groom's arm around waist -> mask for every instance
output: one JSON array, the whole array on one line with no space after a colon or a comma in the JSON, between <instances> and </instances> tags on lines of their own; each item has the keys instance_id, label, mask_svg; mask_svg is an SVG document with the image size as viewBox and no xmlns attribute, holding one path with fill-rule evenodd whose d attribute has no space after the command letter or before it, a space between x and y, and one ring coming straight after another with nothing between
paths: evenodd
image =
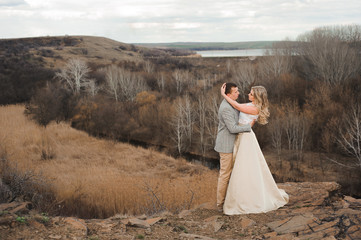
<instances>
[{"instance_id":1,"label":"groom's arm around waist","mask_svg":"<svg viewBox=\"0 0 361 240\"><path fill-rule=\"evenodd\" d=\"M229 109L227 108L223 110L222 115L224 122L227 128L230 132L234 134L242 132L250 132L251 130L251 125L249 124L240 126L236 120L235 122L234 113L231 111L235 111L233 109Z\"/></svg>"}]
</instances>

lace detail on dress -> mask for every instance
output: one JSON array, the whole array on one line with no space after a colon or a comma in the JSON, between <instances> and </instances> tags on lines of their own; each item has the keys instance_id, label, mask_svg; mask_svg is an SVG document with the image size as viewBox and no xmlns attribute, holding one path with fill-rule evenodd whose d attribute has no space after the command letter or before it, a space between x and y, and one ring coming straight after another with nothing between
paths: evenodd
<instances>
[{"instance_id":1,"label":"lace detail on dress","mask_svg":"<svg viewBox=\"0 0 361 240\"><path fill-rule=\"evenodd\" d=\"M254 115L248 114L241 112L240 111L239 118L239 124L243 125L250 124L253 120L258 118L258 115ZM253 103L247 103L246 105L250 106L254 106Z\"/></svg>"}]
</instances>

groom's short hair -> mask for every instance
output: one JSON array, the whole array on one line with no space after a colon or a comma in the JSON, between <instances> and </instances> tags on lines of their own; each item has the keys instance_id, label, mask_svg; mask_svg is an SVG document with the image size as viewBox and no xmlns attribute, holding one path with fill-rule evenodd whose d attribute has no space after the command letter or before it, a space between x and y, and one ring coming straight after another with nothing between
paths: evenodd
<instances>
[{"instance_id":1,"label":"groom's short hair","mask_svg":"<svg viewBox=\"0 0 361 240\"><path fill-rule=\"evenodd\" d=\"M225 93L226 95L231 93L231 90L233 87L237 87L238 86L234 83L226 83Z\"/></svg>"}]
</instances>

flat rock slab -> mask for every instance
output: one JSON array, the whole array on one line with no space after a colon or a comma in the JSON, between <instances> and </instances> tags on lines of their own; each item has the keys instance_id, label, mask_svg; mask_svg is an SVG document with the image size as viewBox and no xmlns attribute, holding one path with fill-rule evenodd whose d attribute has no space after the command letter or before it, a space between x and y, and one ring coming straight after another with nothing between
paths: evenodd
<instances>
[{"instance_id":1,"label":"flat rock slab","mask_svg":"<svg viewBox=\"0 0 361 240\"><path fill-rule=\"evenodd\" d=\"M304 182L300 183L288 182L287 183L277 184L279 188L283 189L289 194L290 198L288 206L295 206L299 207L308 206L318 206L323 204L328 197L333 194L331 193L340 191L341 187L338 183L334 182Z\"/></svg>"},{"instance_id":2,"label":"flat rock slab","mask_svg":"<svg viewBox=\"0 0 361 240\"><path fill-rule=\"evenodd\" d=\"M316 219L312 214L306 214L305 216L301 215L284 219L279 221L271 222L267 224L266 225L279 234L281 234L294 233L310 229L308 225L318 221L317 217Z\"/></svg>"}]
</instances>

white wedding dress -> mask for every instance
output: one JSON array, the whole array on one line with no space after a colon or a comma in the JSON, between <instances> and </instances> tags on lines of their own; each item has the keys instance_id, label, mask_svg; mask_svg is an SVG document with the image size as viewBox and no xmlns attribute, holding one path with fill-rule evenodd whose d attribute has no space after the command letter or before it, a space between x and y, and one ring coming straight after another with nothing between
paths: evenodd
<instances>
[{"instance_id":1,"label":"white wedding dress","mask_svg":"<svg viewBox=\"0 0 361 240\"><path fill-rule=\"evenodd\" d=\"M287 193L283 190L278 188L274 180L266 162L255 135L253 131L249 132L239 133L236 139L233 152L234 165L227 190L225 201L223 208L225 214L230 215L254 213L262 213L277 209L288 203L289 198ZM251 115L240 112L239 124L246 124L251 122L259 116L255 115ZM248 105L252 105L252 103L248 103Z\"/></svg>"}]
</instances>

